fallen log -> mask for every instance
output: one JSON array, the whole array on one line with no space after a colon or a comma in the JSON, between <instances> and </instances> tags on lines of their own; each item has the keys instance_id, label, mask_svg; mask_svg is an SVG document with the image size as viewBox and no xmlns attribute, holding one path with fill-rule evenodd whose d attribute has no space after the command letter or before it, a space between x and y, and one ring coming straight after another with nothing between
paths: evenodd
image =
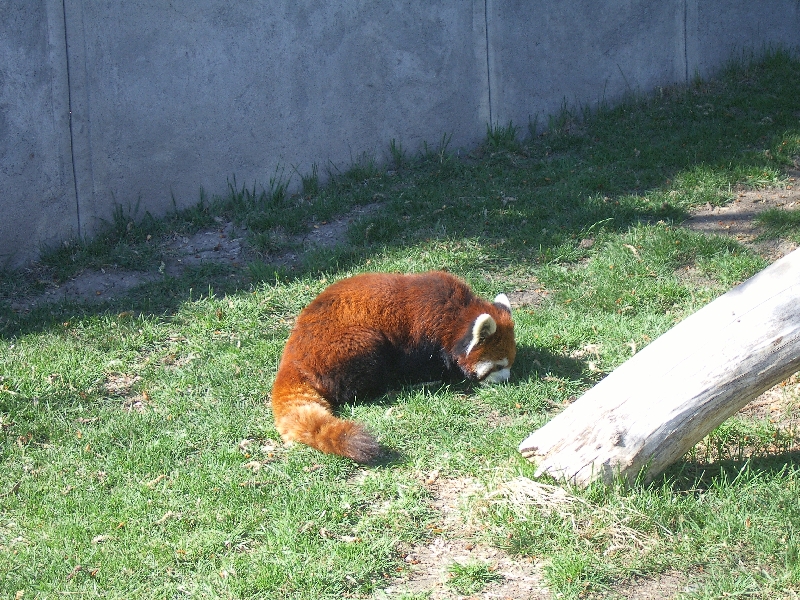
<instances>
[{"instance_id":1,"label":"fallen log","mask_svg":"<svg viewBox=\"0 0 800 600\"><path fill-rule=\"evenodd\" d=\"M523 441L518 448L522 455L537 464L536 477L546 474L584 487L596 479L608 483L618 476L631 481L644 471L645 479L650 479L675 462L712 430L762 392L800 370L800 252L799 248L688 317L620 366L566 409Z\"/></svg>"}]
</instances>

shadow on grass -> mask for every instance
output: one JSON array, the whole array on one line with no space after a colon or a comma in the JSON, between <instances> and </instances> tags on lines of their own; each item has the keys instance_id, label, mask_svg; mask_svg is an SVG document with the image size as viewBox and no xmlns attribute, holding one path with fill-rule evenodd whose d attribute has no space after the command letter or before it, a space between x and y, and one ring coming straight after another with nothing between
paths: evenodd
<instances>
[{"instance_id":1,"label":"shadow on grass","mask_svg":"<svg viewBox=\"0 0 800 600\"><path fill-rule=\"evenodd\" d=\"M123 296L112 300L82 303L69 301L53 302L42 302L23 314L12 311L9 304L0 300L0 337L8 339L32 333L45 331L64 322L90 318L101 315L114 315L125 313L165 316L176 314L186 303L214 296L222 296L237 293L251 288L252 280L246 272L214 264L187 268L181 277L166 276L158 281L142 284L133 288Z\"/></svg>"},{"instance_id":2,"label":"shadow on grass","mask_svg":"<svg viewBox=\"0 0 800 600\"><path fill-rule=\"evenodd\" d=\"M800 468L800 451L791 451L776 454L748 458L741 460L724 460L712 463L688 462L680 462L668 468L663 475L655 480L655 484L666 484L676 493L701 493L718 485L722 482L733 482L743 476L751 477L761 475L773 476L785 472L787 468Z\"/></svg>"},{"instance_id":3,"label":"shadow on grass","mask_svg":"<svg viewBox=\"0 0 800 600\"><path fill-rule=\"evenodd\" d=\"M389 447L383 444L380 444L380 453L376 459L367 465L372 468L388 469L409 464L410 459L409 459L408 455L394 448Z\"/></svg>"},{"instance_id":4,"label":"shadow on grass","mask_svg":"<svg viewBox=\"0 0 800 600\"><path fill-rule=\"evenodd\" d=\"M219 297L252 290L254 286L293 282L325 273L360 270L377 254L400 251L409 246L402 236L396 234L393 242L369 243L358 245L344 244L328 251L311 251L297 267L290 269L259 262L242 268L211 264L186 268L180 277L165 276L160 280L135 287L123 296L112 300L80 303L67 301L42 303L25 312L16 312L11 309L11 298L0 298L0 338L8 339L49 329L62 323L108 314L130 313L165 317L176 314L186 303L214 296ZM480 252L471 252L475 256L459 257L452 267L444 257L433 268L480 271L513 269L522 264L559 259L566 240L579 240L587 229L600 221L607 231L623 231L633 224L668 219L678 219L686 214L673 208L663 211L638 211L612 205L599 207L590 202L574 208L568 223L557 225L558 234L533 233L518 225L518 221L536 221L543 208L534 201L530 207L519 206L518 217L499 216L488 230L483 224L469 225L470 215L456 214L451 218L460 228L454 232L455 225L449 228L452 233L425 232L423 238L410 241L411 245L458 244L461 239L480 245ZM504 238L511 232L516 238L509 247ZM385 211L390 214L403 208L389 206ZM496 247L499 240L504 247ZM420 221L426 218L420 213Z\"/></svg>"},{"instance_id":5,"label":"shadow on grass","mask_svg":"<svg viewBox=\"0 0 800 600\"><path fill-rule=\"evenodd\" d=\"M537 347L517 346L517 354L512 371L512 378L517 379L527 379L531 377L539 377L549 374L555 377L573 380L582 380L586 383L596 383L595 379L586 377L588 362L552 353L546 350Z\"/></svg>"}]
</instances>

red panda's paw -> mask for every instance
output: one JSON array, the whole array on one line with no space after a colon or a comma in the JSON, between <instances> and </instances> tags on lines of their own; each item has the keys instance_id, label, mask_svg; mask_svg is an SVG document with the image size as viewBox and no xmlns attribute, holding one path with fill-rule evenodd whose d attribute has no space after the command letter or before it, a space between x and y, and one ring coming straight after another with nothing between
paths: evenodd
<instances>
[{"instance_id":1,"label":"red panda's paw","mask_svg":"<svg viewBox=\"0 0 800 600\"><path fill-rule=\"evenodd\" d=\"M338 440L340 445L337 453L347 457L359 463L366 464L374 462L381 453L380 446L375 437L359 424L351 422L347 424L353 425L344 432Z\"/></svg>"}]
</instances>

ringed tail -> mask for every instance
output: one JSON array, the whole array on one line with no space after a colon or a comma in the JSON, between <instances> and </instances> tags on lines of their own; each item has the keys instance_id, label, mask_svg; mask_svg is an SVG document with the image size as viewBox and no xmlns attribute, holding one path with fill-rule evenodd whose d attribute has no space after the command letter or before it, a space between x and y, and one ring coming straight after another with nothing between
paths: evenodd
<instances>
[{"instance_id":1,"label":"ringed tail","mask_svg":"<svg viewBox=\"0 0 800 600\"><path fill-rule=\"evenodd\" d=\"M294 389L272 389L272 404L276 427L285 443L300 442L325 453L343 456L360 463L372 463L380 452L380 447L375 437L365 429L363 425L354 421L340 419L334 416L327 401L310 387L304 385Z\"/></svg>"}]
</instances>

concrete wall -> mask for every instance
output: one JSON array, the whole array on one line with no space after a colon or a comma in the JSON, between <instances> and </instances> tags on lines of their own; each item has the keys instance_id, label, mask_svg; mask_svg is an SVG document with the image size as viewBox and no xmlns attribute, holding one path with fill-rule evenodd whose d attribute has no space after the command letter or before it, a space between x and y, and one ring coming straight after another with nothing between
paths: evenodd
<instances>
[{"instance_id":1,"label":"concrete wall","mask_svg":"<svg viewBox=\"0 0 800 600\"><path fill-rule=\"evenodd\" d=\"M601 102L612 102L630 92L645 93L665 84L687 83L696 76L709 77L731 60L751 56L769 48L800 49L800 3L796 0L767 0L759 3L748 0L685 0L666 2L643 0L615 0L611 3L589 0L567 0L559 2L540 0L486 0L489 11L489 55L493 122L503 124L513 121L524 126L533 119L546 126L546 117L558 112L563 105L595 108Z\"/></svg>"},{"instance_id":2,"label":"concrete wall","mask_svg":"<svg viewBox=\"0 0 800 600\"><path fill-rule=\"evenodd\" d=\"M678 0L671 2L626 0L598 3L587 0L342 0L325 3L316 0L229 2L206 0L99 2L91 0L0 0L0 227L0 266L18 266L35 257L41 245L96 232L116 205L158 215L197 202L201 187L211 194L224 192L228 178L266 185L277 171L309 173L313 164L345 168L365 153L383 160L392 138L411 151L451 133L451 147L471 146L484 138L487 123L526 125L533 118L542 123L565 103L591 106L602 100L612 102L629 90L642 91L712 73L739 51L775 46L800 48L800 3L796 0Z\"/></svg>"},{"instance_id":3,"label":"concrete wall","mask_svg":"<svg viewBox=\"0 0 800 600\"><path fill-rule=\"evenodd\" d=\"M63 17L63 10L51 10L56 2L27 2L23 0L0 0L0 127L0 267L15 266L35 256L41 244L54 243L77 230L78 223L70 146L69 107Z\"/></svg>"}]
</instances>

